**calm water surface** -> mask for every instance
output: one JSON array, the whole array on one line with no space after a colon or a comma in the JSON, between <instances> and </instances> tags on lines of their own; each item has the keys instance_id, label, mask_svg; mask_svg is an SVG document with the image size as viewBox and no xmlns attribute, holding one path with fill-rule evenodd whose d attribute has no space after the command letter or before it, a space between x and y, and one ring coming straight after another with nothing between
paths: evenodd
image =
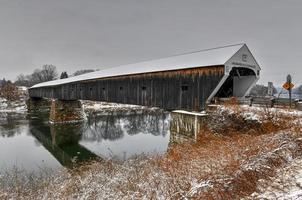
<instances>
[{"instance_id":1,"label":"calm water surface","mask_svg":"<svg viewBox=\"0 0 302 200\"><path fill-rule=\"evenodd\" d=\"M87 121L80 123L60 125L53 125L48 123L48 113L17 114L11 113L0 113L0 171L11 169L16 166L29 171L35 171L44 168L58 169L63 166L70 167L74 164L96 158L106 159L110 158L118 160L125 160L138 154L161 154L166 152L169 144L170 133L169 129L170 123L170 118L168 113L164 113L160 111L114 111L110 112L98 113L90 116Z\"/></svg>"}]
</instances>

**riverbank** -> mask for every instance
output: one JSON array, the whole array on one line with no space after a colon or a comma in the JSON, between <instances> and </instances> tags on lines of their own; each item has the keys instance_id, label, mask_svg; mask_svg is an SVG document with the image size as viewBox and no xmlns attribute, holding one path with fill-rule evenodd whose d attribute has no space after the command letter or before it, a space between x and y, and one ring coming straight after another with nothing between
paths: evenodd
<instances>
[{"instance_id":1,"label":"riverbank","mask_svg":"<svg viewBox=\"0 0 302 200\"><path fill-rule=\"evenodd\" d=\"M17 101L9 101L4 98L1 98L0 96L0 113L23 113L27 112L27 109L26 104L24 99L21 99Z\"/></svg>"},{"instance_id":2,"label":"riverbank","mask_svg":"<svg viewBox=\"0 0 302 200\"><path fill-rule=\"evenodd\" d=\"M302 144L301 113L296 111L261 108L240 107L235 105L218 106L212 114L208 124L199 135L195 143L183 143L170 146L167 154L149 157L141 155L131 158L124 162L118 162L110 160L95 161L81 165L72 170L65 170L54 175L46 176L27 175L23 173L7 174L0 177L1 191L0 199L18 198L29 199L70 199L74 198L85 199L186 199L194 198L205 199L225 199L254 198L261 190L260 184L264 179L269 186L269 180L274 178L281 169L302 158Z\"/></svg>"}]
</instances>

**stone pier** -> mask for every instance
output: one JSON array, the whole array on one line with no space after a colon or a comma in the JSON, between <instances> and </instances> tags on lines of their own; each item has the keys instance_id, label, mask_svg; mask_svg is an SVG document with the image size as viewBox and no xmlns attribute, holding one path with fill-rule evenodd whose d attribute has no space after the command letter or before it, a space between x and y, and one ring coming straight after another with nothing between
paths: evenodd
<instances>
[{"instance_id":1,"label":"stone pier","mask_svg":"<svg viewBox=\"0 0 302 200\"><path fill-rule=\"evenodd\" d=\"M64 123L75 122L84 120L84 112L80 101L78 100L52 100L51 104L50 117L50 122L55 123Z\"/></svg>"},{"instance_id":2,"label":"stone pier","mask_svg":"<svg viewBox=\"0 0 302 200\"><path fill-rule=\"evenodd\" d=\"M207 114L201 113L182 111L173 111L171 114L171 124L170 128L171 134L171 138L172 142L177 143L181 142L185 140L189 140L196 141L198 134L206 122L207 118Z\"/></svg>"},{"instance_id":3,"label":"stone pier","mask_svg":"<svg viewBox=\"0 0 302 200\"><path fill-rule=\"evenodd\" d=\"M39 98L29 98L26 102L28 111L30 111L45 110L49 111L51 107L51 101L52 103L51 99Z\"/></svg>"},{"instance_id":4,"label":"stone pier","mask_svg":"<svg viewBox=\"0 0 302 200\"><path fill-rule=\"evenodd\" d=\"M300 111L302 111L302 102L298 102L297 105L297 109Z\"/></svg>"}]
</instances>

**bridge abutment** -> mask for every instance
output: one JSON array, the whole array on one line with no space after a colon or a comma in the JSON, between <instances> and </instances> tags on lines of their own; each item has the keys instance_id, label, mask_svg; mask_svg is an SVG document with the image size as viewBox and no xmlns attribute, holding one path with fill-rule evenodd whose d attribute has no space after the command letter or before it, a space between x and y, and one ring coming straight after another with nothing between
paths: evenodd
<instances>
[{"instance_id":1,"label":"bridge abutment","mask_svg":"<svg viewBox=\"0 0 302 200\"><path fill-rule=\"evenodd\" d=\"M171 134L171 141L174 143L180 143L184 141L190 140L195 141L197 140L198 135L207 121L207 114L191 112L183 111L173 111L171 114L171 119L172 119L170 128Z\"/></svg>"},{"instance_id":2,"label":"bridge abutment","mask_svg":"<svg viewBox=\"0 0 302 200\"><path fill-rule=\"evenodd\" d=\"M297 105L297 109L301 111L302 111L302 102L298 102Z\"/></svg>"},{"instance_id":3,"label":"bridge abutment","mask_svg":"<svg viewBox=\"0 0 302 200\"><path fill-rule=\"evenodd\" d=\"M52 100L51 105L50 116L49 120L53 123L64 123L80 121L84 120L84 116L85 116L82 106L81 102L78 100L59 100L55 99L57 100Z\"/></svg>"}]
</instances>

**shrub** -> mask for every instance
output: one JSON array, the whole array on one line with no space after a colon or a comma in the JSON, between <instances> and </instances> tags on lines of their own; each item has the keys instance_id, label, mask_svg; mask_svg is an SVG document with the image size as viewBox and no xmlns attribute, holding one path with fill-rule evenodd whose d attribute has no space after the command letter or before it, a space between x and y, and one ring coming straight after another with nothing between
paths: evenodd
<instances>
[{"instance_id":1,"label":"shrub","mask_svg":"<svg viewBox=\"0 0 302 200\"><path fill-rule=\"evenodd\" d=\"M3 86L0 89L0 97L7 99L9 101L14 101L19 100L20 96L20 93L17 87L13 84L7 84Z\"/></svg>"}]
</instances>

